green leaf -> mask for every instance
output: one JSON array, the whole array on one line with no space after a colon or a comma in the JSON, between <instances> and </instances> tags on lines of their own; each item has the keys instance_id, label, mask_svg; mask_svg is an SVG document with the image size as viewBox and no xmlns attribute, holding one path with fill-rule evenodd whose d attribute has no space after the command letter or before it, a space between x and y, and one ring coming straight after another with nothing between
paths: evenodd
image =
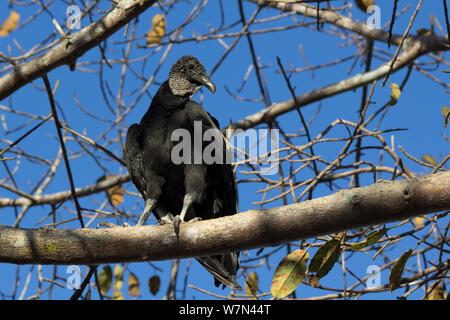
<instances>
[{"instance_id":1,"label":"green leaf","mask_svg":"<svg viewBox=\"0 0 450 320\"><path fill-rule=\"evenodd\" d=\"M110 266L108 265L107 264L100 272L98 278L99 282L99 286L102 294L104 294L108 292L111 287L112 281L112 270Z\"/></svg>"},{"instance_id":2,"label":"green leaf","mask_svg":"<svg viewBox=\"0 0 450 320\"><path fill-rule=\"evenodd\" d=\"M128 293L132 296L136 296L139 294L140 288L140 283L138 278L132 273L130 273L128 280Z\"/></svg>"},{"instance_id":3,"label":"green leaf","mask_svg":"<svg viewBox=\"0 0 450 320\"><path fill-rule=\"evenodd\" d=\"M258 289L258 285L259 279L258 281L258 276L255 272L251 272L249 275L245 284L245 290L247 294L247 295L251 296L255 295Z\"/></svg>"},{"instance_id":4,"label":"green leaf","mask_svg":"<svg viewBox=\"0 0 450 320\"><path fill-rule=\"evenodd\" d=\"M404 269L406 263L410 257L413 251L413 249L409 249L399 257L392 267L389 277L389 281L390 291L391 292L400 287L400 283L402 278L402 276Z\"/></svg>"},{"instance_id":5,"label":"green leaf","mask_svg":"<svg viewBox=\"0 0 450 320\"><path fill-rule=\"evenodd\" d=\"M420 28L418 29L417 30L417 34L420 36L428 36L433 34L432 30L431 30L424 28Z\"/></svg>"},{"instance_id":6,"label":"green leaf","mask_svg":"<svg viewBox=\"0 0 450 320\"><path fill-rule=\"evenodd\" d=\"M435 167L438 164L436 159L433 156L425 154L426 155L422 155L422 160L429 164L430 164Z\"/></svg>"},{"instance_id":7,"label":"green leaf","mask_svg":"<svg viewBox=\"0 0 450 320\"><path fill-rule=\"evenodd\" d=\"M161 283L159 276L155 275L149 279L149 286L150 292L154 295L156 295L159 290L160 286L160 281Z\"/></svg>"},{"instance_id":8,"label":"green leaf","mask_svg":"<svg viewBox=\"0 0 450 320\"><path fill-rule=\"evenodd\" d=\"M349 248L357 250L364 248L373 244L379 240L380 238L386 234L387 230L384 226L382 229L371 232L366 238L365 241L358 243L354 244Z\"/></svg>"},{"instance_id":9,"label":"green leaf","mask_svg":"<svg viewBox=\"0 0 450 320\"><path fill-rule=\"evenodd\" d=\"M115 267L114 274L115 283L114 286L115 291L116 291L120 290L123 284L123 270L120 265L117 264Z\"/></svg>"},{"instance_id":10,"label":"green leaf","mask_svg":"<svg viewBox=\"0 0 450 320\"><path fill-rule=\"evenodd\" d=\"M306 250L297 249L286 256L282 260L278 266L275 272L271 287L271 292L274 297L280 299L285 297L294 291L302 282L304 280L307 267L307 262L306 262L309 258L309 254Z\"/></svg>"},{"instance_id":11,"label":"green leaf","mask_svg":"<svg viewBox=\"0 0 450 320\"><path fill-rule=\"evenodd\" d=\"M340 249L340 240L335 239L328 241L319 248L310 263L308 272L315 273L319 279L325 276L333 267L336 262L339 258L341 250Z\"/></svg>"},{"instance_id":12,"label":"green leaf","mask_svg":"<svg viewBox=\"0 0 450 320\"><path fill-rule=\"evenodd\" d=\"M393 83L389 86L391 86L391 93L390 97L391 99L389 103L391 105L396 105L400 97L401 93L401 91L399 87L396 83Z\"/></svg>"}]
</instances>

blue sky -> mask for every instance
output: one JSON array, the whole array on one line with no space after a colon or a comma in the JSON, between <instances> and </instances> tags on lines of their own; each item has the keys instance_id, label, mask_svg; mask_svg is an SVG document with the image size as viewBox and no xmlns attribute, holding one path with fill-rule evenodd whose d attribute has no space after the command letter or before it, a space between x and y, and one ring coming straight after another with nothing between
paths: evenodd
<instances>
[{"instance_id":1,"label":"blue sky","mask_svg":"<svg viewBox=\"0 0 450 320\"><path fill-rule=\"evenodd\" d=\"M396 147L400 145L417 158L424 154L432 155L439 161L448 154L449 145L441 136L449 130L443 128L441 107L448 104L448 97L443 87L414 70L397 104L393 106L381 125L381 129L403 128L408 130L382 135L390 143L393 134ZM254 46L264 68L272 104L292 97L277 66L276 57L280 58L286 70L291 64L297 67L306 67L299 50L300 45L309 64L318 65L354 54L357 49L336 36L306 28L294 28L287 31L252 36ZM60 116L66 119L71 128L94 139L109 127L109 123L93 120L79 109L74 100L75 95L84 108L103 119L114 120L116 115L109 112L99 88L98 75L78 69L71 73L66 65L49 72L48 76L52 85L59 79L60 84L55 96L59 107ZM221 66L211 77L217 88L216 94L203 90L202 104L224 126L230 121L237 121L264 108L264 104L237 100L227 93L225 86L236 93L252 61L246 38L242 38ZM157 83L150 86L144 96L124 120L127 125L138 122L146 110L159 84L166 79L171 64L182 55L193 54L210 70L226 50L216 39L202 42L187 42L174 45L156 78ZM309 129L313 138L330 123L339 118L357 122L362 88L302 107L302 113L308 121L321 105L320 113ZM294 73L290 79L297 95L334 83L364 71L364 64L359 59L349 74L353 59L342 64L310 72ZM141 282L141 299L161 298L165 293L170 273L170 261L152 262L159 270L146 263L127 264L127 270L136 274ZM9 47L15 57L21 53L12 40L16 38L24 49L28 50L54 30L50 15L44 13L27 25L13 32L11 36L0 39L0 51L9 55ZM46 116L51 112L46 92L35 88L43 88L43 80L37 79L0 103L22 111ZM59 147L53 122L48 122L19 145L27 152L49 158L55 157ZM89 156L70 160L76 186L80 187L92 184L105 173ZM182 35L186 37L209 31L207 24L217 28L220 24L219 2L209 1L197 20L184 29ZM410 32L414 34L418 28L430 28L430 14L434 14L445 29L443 9L440 1L425 1ZM219 290L212 285L212 277L193 260L190 265L190 273L187 283L220 295L228 294L229 289ZM42 174L42 168L39 164L27 162L21 166L15 177L19 186L28 192ZM256 269L262 292L268 292L275 268L286 253L286 248L282 248L268 260L268 266ZM259 208L251 202L261 200L261 194L254 194L262 185L242 183L238 186L240 211ZM367 267L373 264L384 265L382 257L373 260L371 254L358 254L349 261L352 272L361 277L365 277ZM13 287L16 265L0 264L0 292L9 296ZM167 17L167 30L172 30L186 17L194 5L185 2L176 5ZM378 81L368 114L389 101L390 88ZM122 28L110 38L106 55L109 59L120 58L125 47L114 43L124 41ZM34 228L37 221L50 212L49 205L31 209L21 223L21 227ZM295 111L278 117L278 121L287 133L296 133L302 126ZM144 75L149 77L159 62L165 48L161 48L144 63L133 65L134 71L139 73L144 68ZM117 95L122 64L113 64L113 69L105 68L105 77L114 96ZM149 29L152 17L161 10L154 6L140 16L135 35L144 35ZM69 185L62 165L54 180L46 190L46 194L67 190ZM321 281L325 287L342 288L343 280L339 264ZM403 34L418 1L405 1L413 5L395 22L394 33ZM239 95L254 99L261 98L254 72ZM342 148L341 144L317 144L315 152L330 160ZM233 1L225 5L225 26L239 20L237 1ZM399 256L409 248L416 248L415 238L406 238L388 253L390 257ZM157 273L162 279L162 288L154 298L147 289L148 277ZM66 16L66 5L58 1L51 5L51 12L62 26ZM11 225L16 220L14 208L1 208L0 225ZM296 290L297 298L322 295L327 292L302 285ZM292 25L294 20L287 18L253 26L251 30ZM143 84L143 80L128 71L125 93L129 93ZM114 161L105 160L101 162L108 173L121 174L127 170ZM381 24L385 25L391 16L392 1L381 1ZM145 43L143 39L133 44L130 58L138 58L152 51L136 47ZM101 59L99 48L94 48L79 59L78 63ZM441 72L449 66L434 70L434 65L424 66L432 74L448 84L448 75ZM35 13L35 6L14 7L21 14L21 22ZM29 119L5 114L10 130ZM416 173L421 175L431 172L402 156L407 166ZM118 209L128 210L136 206L138 199L127 195ZM186 298L209 299L213 297L187 287ZM7 135L0 127L0 137L14 141L26 131L27 127ZM53 298L66 299L71 296L71 290L55 287ZM361 298L392 299L404 292L399 290L391 294L365 295ZM32 266L21 266L19 293ZM36 265L25 298L36 292ZM406 73L406 69L390 75L390 81L401 84ZM322 185L314 194L315 198L337 192ZM187 262L186 258L180 263L179 286L183 285ZM7 18L9 10L6 1L0 4L0 22ZM262 9L257 19L275 16L278 12L273 9ZM257 7L244 1L245 13L247 20ZM330 137L344 137L347 131L342 128L331 131ZM376 46L393 54L397 48L376 42ZM373 183L371 174L362 175L361 185L369 185ZM241 253L241 260L255 258L256 250ZM61 209L61 219L74 218L73 212ZM367 151L366 157L378 162L378 151ZM121 156L120 145L116 142L107 148ZM352 15L360 22L367 16L355 9ZM136 99L136 94L124 97L125 106L130 104ZM11 192L0 188L0 197L15 197ZM389 275L387 269L381 273L381 283L386 283ZM81 199L82 206L95 207L90 199ZM52 267L44 267L44 276L51 279ZM239 32L243 26L239 24L226 32ZM421 298L424 292L419 290L409 298ZM67 223L68 228L79 228L79 222ZM132 183L123 186L129 191L136 192ZM270 203L267 207L283 205L281 200ZM0 180L7 175L5 168L1 166ZM372 67L377 67L385 62L375 59ZM83 67L98 71L98 65L87 65ZM87 26L90 21L86 18L81 21L81 27ZM346 189L349 184L339 181L338 186ZM114 139L118 133L114 130L107 135ZM225 38L224 42L230 45L235 38ZM303 137L296 140L300 145L307 142ZM60 267L58 273L64 277L65 267ZM398 228L391 235L400 233L406 229ZM416 263L416 257L410 259L408 266ZM392 162L385 157L385 164L393 166ZM262 255L274 249L266 247ZM382 178L389 179L390 175L382 173ZM312 171L306 173L305 179L311 177ZM74 149L79 150L79 146L69 143ZM424 62L431 59L422 57L419 61ZM73 205L67 201L66 206L73 209ZM198 101L201 95L197 94L193 99ZM142 209L141 202L134 213ZM348 284L356 280L349 276ZM241 275L238 280L243 285L244 281ZM324 30L330 31L330 26L325 25ZM0 141L0 149L7 145ZM129 298L124 287L121 291ZM109 99L115 107L114 97ZM258 259L248 264L258 264ZM374 129L375 121L369 129Z\"/></svg>"}]
</instances>

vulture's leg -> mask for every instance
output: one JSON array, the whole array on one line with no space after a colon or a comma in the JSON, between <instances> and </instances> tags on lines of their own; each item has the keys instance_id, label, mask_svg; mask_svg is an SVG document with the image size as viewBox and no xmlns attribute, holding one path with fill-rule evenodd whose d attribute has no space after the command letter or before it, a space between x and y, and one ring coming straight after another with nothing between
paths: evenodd
<instances>
[{"instance_id":1,"label":"vulture's leg","mask_svg":"<svg viewBox=\"0 0 450 320\"><path fill-rule=\"evenodd\" d=\"M140 226L145 224L150 214L156 205L157 201L158 200L152 199L147 199L145 202L145 204L144 211L143 211L137 224L137 226Z\"/></svg>"},{"instance_id":2,"label":"vulture's leg","mask_svg":"<svg viewBox=\"0 0 450 320\"><path fill-rule=\"evenodd\" d=\"M180 222L184 221L185 216L190 206L192 205L193 201L193 197L191 193L187 193L184 197L182 210L180 214L180 215L175 216L174 221L173 219L174 230L178 238L179 231L179 228Z\"/></svg>"},{"instance_id":3,"label":"vulture's leg","mask_svg":"<svg viewBox=\"0 0 450 320\"><path fill-rule=\"evenodd\" d=\"M184 180L186 191L183 201L183 206L180 215L175 217L173 222L174 226L174 230L178 238L179 232L179 228L180 222L184 222L185 217L189 209L193 203L200 203L204 198L205 190L207 186L205 182L207 180L206 177L207 167L203 165L195 164L186 164L184 167L184 173L185 175ZM193 221L197 220L194 212L193 217L190 217L189 221Z\"/></svg>"},{"instance_id":4,"label":"vulture's leg","mask_svg":"<svg viewBox=\"0 0 450 320\"><path fill-rule=\"evenodd\" d=\"M161 193L162 187L165 183L165 179L156 174L155 172L147 168L145 171L146 181L150 181L153 183L148 183L146 187L147 189L145 195L145 206L143 211L137 224L137 226L144 225L148 219L149 216L156 206Z\"/></svg>"},{"instance_id":5,"label":"vulture's leg","mask_svg":"<svg viewBox=\"0 0 450 320\"><path fill-rule=\"evenodd\" d=\"M193 202L193 198L192 194L187 194L185 195L183 203L183 207L181 212L180 215L175 216L173 219L174 230L178 238L179 230L179 226L181 222L184 222L185 215L192 204ZM187 222L192 222L202 220L200 217L195 217L191 219Z\"/></svg>"}]
</instances>

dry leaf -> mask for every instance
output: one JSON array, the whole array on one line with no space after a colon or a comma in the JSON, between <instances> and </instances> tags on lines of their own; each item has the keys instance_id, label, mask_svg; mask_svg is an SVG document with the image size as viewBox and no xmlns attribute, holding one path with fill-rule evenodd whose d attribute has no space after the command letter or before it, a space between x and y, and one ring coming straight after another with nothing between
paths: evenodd
<instances>
[{"instance_id":1,"label":"dry leaf","mask_svg":"<svg viewBox=\"0 0 450 320\"><path fill-rule=\"evenodd\" d=\"M414 224L416 228L418 228L422 226L425 220L425 218L421 217L415 217L413 220L413 224Z\"/></svg>"},{"instance_id":2,"label":"dry leaf","mask_svg":"<svg viewBox=\"0 0 450 320\"><path fill-rule=\"evenodd\" d=\"M130 273L128 280L128 292L131 296L135 296L134 297L138 295L140 291L140 283L138 278L132 273Z\"/></svg>"},{"instance_id":3,"label":"dry leaf","mask_svg":"<svg viewBox=\"0 0 450 320\"><path fill-rule=\"evenodd\" d=\"M151 30L147 33L147 35L146 39L147 45L155 45L159 43L163 37L165 33L166 23L164 16L161 14L156 14L153 18L152 22L152 26Z\"/></svg>"},{"instance_id":4,"label":"dry leaf","mask_svg":"<svg viewBox=\"0 0 450 320\"><path fill-rule=\"evenodd\" d=\"M149 286L150 292L154 295L156 295L159 290L160 286L160 280L159 276L155 275L149 279Z\"/></svg>"},{"instance_id":5,"label":"dry leaf","mask_svg":"<svg viewBox=\"0 0 450 320\"><path fill-rule=\"evenodd\" d=\"M446 298L446 293L445 291L440 284L434 285L433 283L432 287L434 287L428 294L425 299L426 300L445 300Z\"/></svg>"},{"instance_id":6,"label":"dry leaf","mask_svg":"<svg viewBox=\"0 0 450 320\"><path fill-rule=\"evenodd\" d=\"M320 281L319 277L318 277L314 275L308 274L307 277L309 283L312 288L315 288L319 286L320 285Z\"/></svg>"},{"instance_id":7,"label":"dry leaf","mask_svg":"<svg viewBox=\"0 0 450 320\"><path fill-rule=\"evenodd\" d=\"M13 31L17 28L20 18L20 14L15 11L11 11L9 16L3 23L0 29L0 37L3 37L7 36Z\"/></svg>"},{"instance_id":8,"label":"dry leaf","mask_svg":"<svg viewBox=\"0 0 450 320\"><path fill-rule=\"evenodd\" d=\"M366 13L367 13L367 8L372 5L374 5L374 0L355 0L355 2L359 9Z\"/></svg>"},{"instance_id":9,"label":"dry leaf","mask_svg":"<svg viewBox=\"0 0 450 320\"><path fill-rule=\"evenodd\" d=\"M444 128L446 128L449 122L450 114L450 109L448 107L444 106L441 108L442 112L442 113L444 117Z\"/></svg>"},{"instance_id":10,"label":"dry leaf","mask_svg":"<svg viewBox=\"0 0 450 320\"><path fill-rule=\"evenodd\" d=\"M122 204L124 196L124 190L121 185L117 185L119 186L110 187L112 188L107 189L107 194L109 199L111 203L114 207L119 205ZM107 179L109 179L114 177L117 175L112 174L107 177Z\"/></svg>"},{"instance_id":11,"label":"dry leaf","mask_svg":"<svg viewBox=\"0 0 450 320\"><path fill-rule=\"evenodd\" d=\"M281 299L292 293L303 281L304 279L307 267L307 261L309 258L309 253L304 250L298 249L285 256L279 264L275 272L271 287L271 294L276 298Z\"/></svg>"},{"instance_id":12,"label":"dry leaf","mask_svg":"<svg viewBox=\"0 0 450 320\"><path fill-rule=\"evenodd\" d=\"M247 295L251 296L255 295L258 289L258 285L259 279L258 281L258 276L255 272L251 272L249 275L247 280L245 284L245 290L247 294Z\"/></svg>"}]
</instances>

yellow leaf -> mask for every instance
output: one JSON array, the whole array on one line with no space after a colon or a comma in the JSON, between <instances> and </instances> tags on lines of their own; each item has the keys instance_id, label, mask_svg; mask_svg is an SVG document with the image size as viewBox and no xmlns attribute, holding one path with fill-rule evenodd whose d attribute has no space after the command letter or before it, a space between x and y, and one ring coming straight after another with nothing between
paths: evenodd
<instances>
[{"instance_id":1,"label":"yellow leaf","mask_svg":"<svg viewBox=\"0 0 450 320\"><path fill-rule=\"evenodd\" d=\"M166 23L164 16L161 14L156 14L153 18L152 22L152 26L151 30L147 33L147 35L146 39L147 45L155 45L159 43L163 37L165 33Z\"/></svg>"},{"instance_id":2,"label":"yellow leaf","mask_svg":"<svg viewBox=\"0 0 450 320\"><path fill-rule=\"evenodd\" d=\"M15 11L11 11L9 16L3 23L0 29L0 37L3 37L7 36L13 31L17 28L20 18L20 14Z\"/></svg>"},{"instance_id":3,"label":"yellow leaf","mask_svg":"<svg viewBox=\"0 0 450 320\"><path fill-rule=\"evenodd\" d=\"M389 103L390 105L394 105L397 104L399 98L401 94L401 91L399 87L396 83L392 83L390 86L392 91L390 97L391 99Z\"/></svg>"},{"instance_id":4,"label":"yellow leaf","mask_svg":"<svg viewBox=\"0 0 450 320\"><path fill-rule=\"evenodd\" d=\"M120 290L123 284L123 271L122 267L118 264L115 266L114 273L114 285L113 300L124 300L123 294L122 294Z\"/></svg>"},{"instance_id":5,"label":"yellow leaf","mask_svg":"<svg viewBox=\"0 0 450 320\"><path fill-rule=\"evenodd\" d=\"M107 195L109 200L114 207L119 205L122 204L124 196L124 190L121 185L117 185L119 186L110 187L112 188L107 189ZM114 177L117 175L112 174L107 177L107 179L109 179Z\"/></svg>"},{"instance_id":6,"label":"yellow leaf","mask_svg":"<svg viewBox=\"0 0 450 320\"><path fill-rule=\"evenodd\" d=\"M113 299L114 300L125 300L123 294L119 291L115 290L117 291L114 291L112 300Z\"/></svg>"},{"instance_id":7,"label":"yellow leaf","mask_svg":"<svg viewBox=\"0 0 450 320\"><path fill-rule=\"evenodd\" d=\"M109 291L112 281L112 271L110 266L108 265L101 270L98 277L100 290L102 294L104 294Z\"/></svg>"},{"instance_id":8,"label":"yellow leaf","mask_svg":"<svg viewBox=\"0 0 450 320\"><path fill-rule=\"evenodd\" d=\"M139 289L140 284L139 279L132 273L130 273L128 280L128 293L132 296L136 296L139 294L140 288Z\"/></svg>"},{"instance_id":9,"label":"yellow leaf","mask_svg":"<svg viewBox=\"0 0 450 320\"><path fill-rule=\"evenodd\" d=\"M448 107L444 106L441 108L442 112L442 113L444 117L444 128L446 128L449 122L450 114L450 109Z\"/></svg>"},{"instance_id":10,"label":"yellow leaf","mask_svg":"<svg viewBox=\"0 0 450 320\"><path fill-rule=\"evenodd\" d=\"M422 226L425 220L425 218L421 217L415 217L413 220L413 224L414 224L416 228L418 228Z\"/></svg>"},{"instance_id":11,"label":"yellow leaf","mask_svg":"<svg viewBox=\"0 0 450 320\"><path fill-rule=\"evenodd\" d=\"M355 2L359 9L366 13L367 13L367 11L368 7L375 4L374 1L375 0L355 0Z\"/></svg>"},{"instance_id":12,"label":"yellow leaf","mask_svg":"<svg viewBox=\"0 0 450 320\"><path fill-rule=\"evenodd\" d=\"M429 164L430 164L434 167L438 165L437 161L433 156L425 154L421 156L422 160Z\"/></svg>"},{"instance_id":13,"label":"yellow leaf","mask_svg":"<svg viewBox=\"0 0 450 320\"><path fill-rule=\"evenodd\" d=\"M251 296L255 295L258 290L258 285L259 279L258 281L258 276L255 272L251 272L249 275L247 280L245 284L245 290L247 294L247 295Z\"/></svg>"},{"instance_id":14,"label":"yellow leaf","mask_svg":"<svg viewBox=\"0 0 450 320\"><path fill-rule=\"evenodd\" d=\"M114 286L115 291L116 291L120 290L123 284L123 270L120 265L117 264L115 267L114 274L115 281Z\"/></svg>"},{"instance_id":15,"label":"yellow leaf","mask_svg":"<svg viewBox=\"0 0 450 320\"><path fill-rule=\"evenodd\" d=\"M428 294L425 299L426 300L445 300L446 298L446 293L445 291L440 284L436 284L438 285L433 285L430 287L434 287Z\"/></svg>"},{"instance_id":16,"label":"yellow leaf","mask_svg":"<svg viewBox=\"0 0 450 320\"><path fill-rule=\"evenodd\" d=\"M307 265L307 261L309 258L309 253L304 250L298 249L285 256L279 264L276 270L272 282L271 289L271 294L276 298L281 299L292 293L303 281L306 273Z\"/></svg>"}]
</instances>

